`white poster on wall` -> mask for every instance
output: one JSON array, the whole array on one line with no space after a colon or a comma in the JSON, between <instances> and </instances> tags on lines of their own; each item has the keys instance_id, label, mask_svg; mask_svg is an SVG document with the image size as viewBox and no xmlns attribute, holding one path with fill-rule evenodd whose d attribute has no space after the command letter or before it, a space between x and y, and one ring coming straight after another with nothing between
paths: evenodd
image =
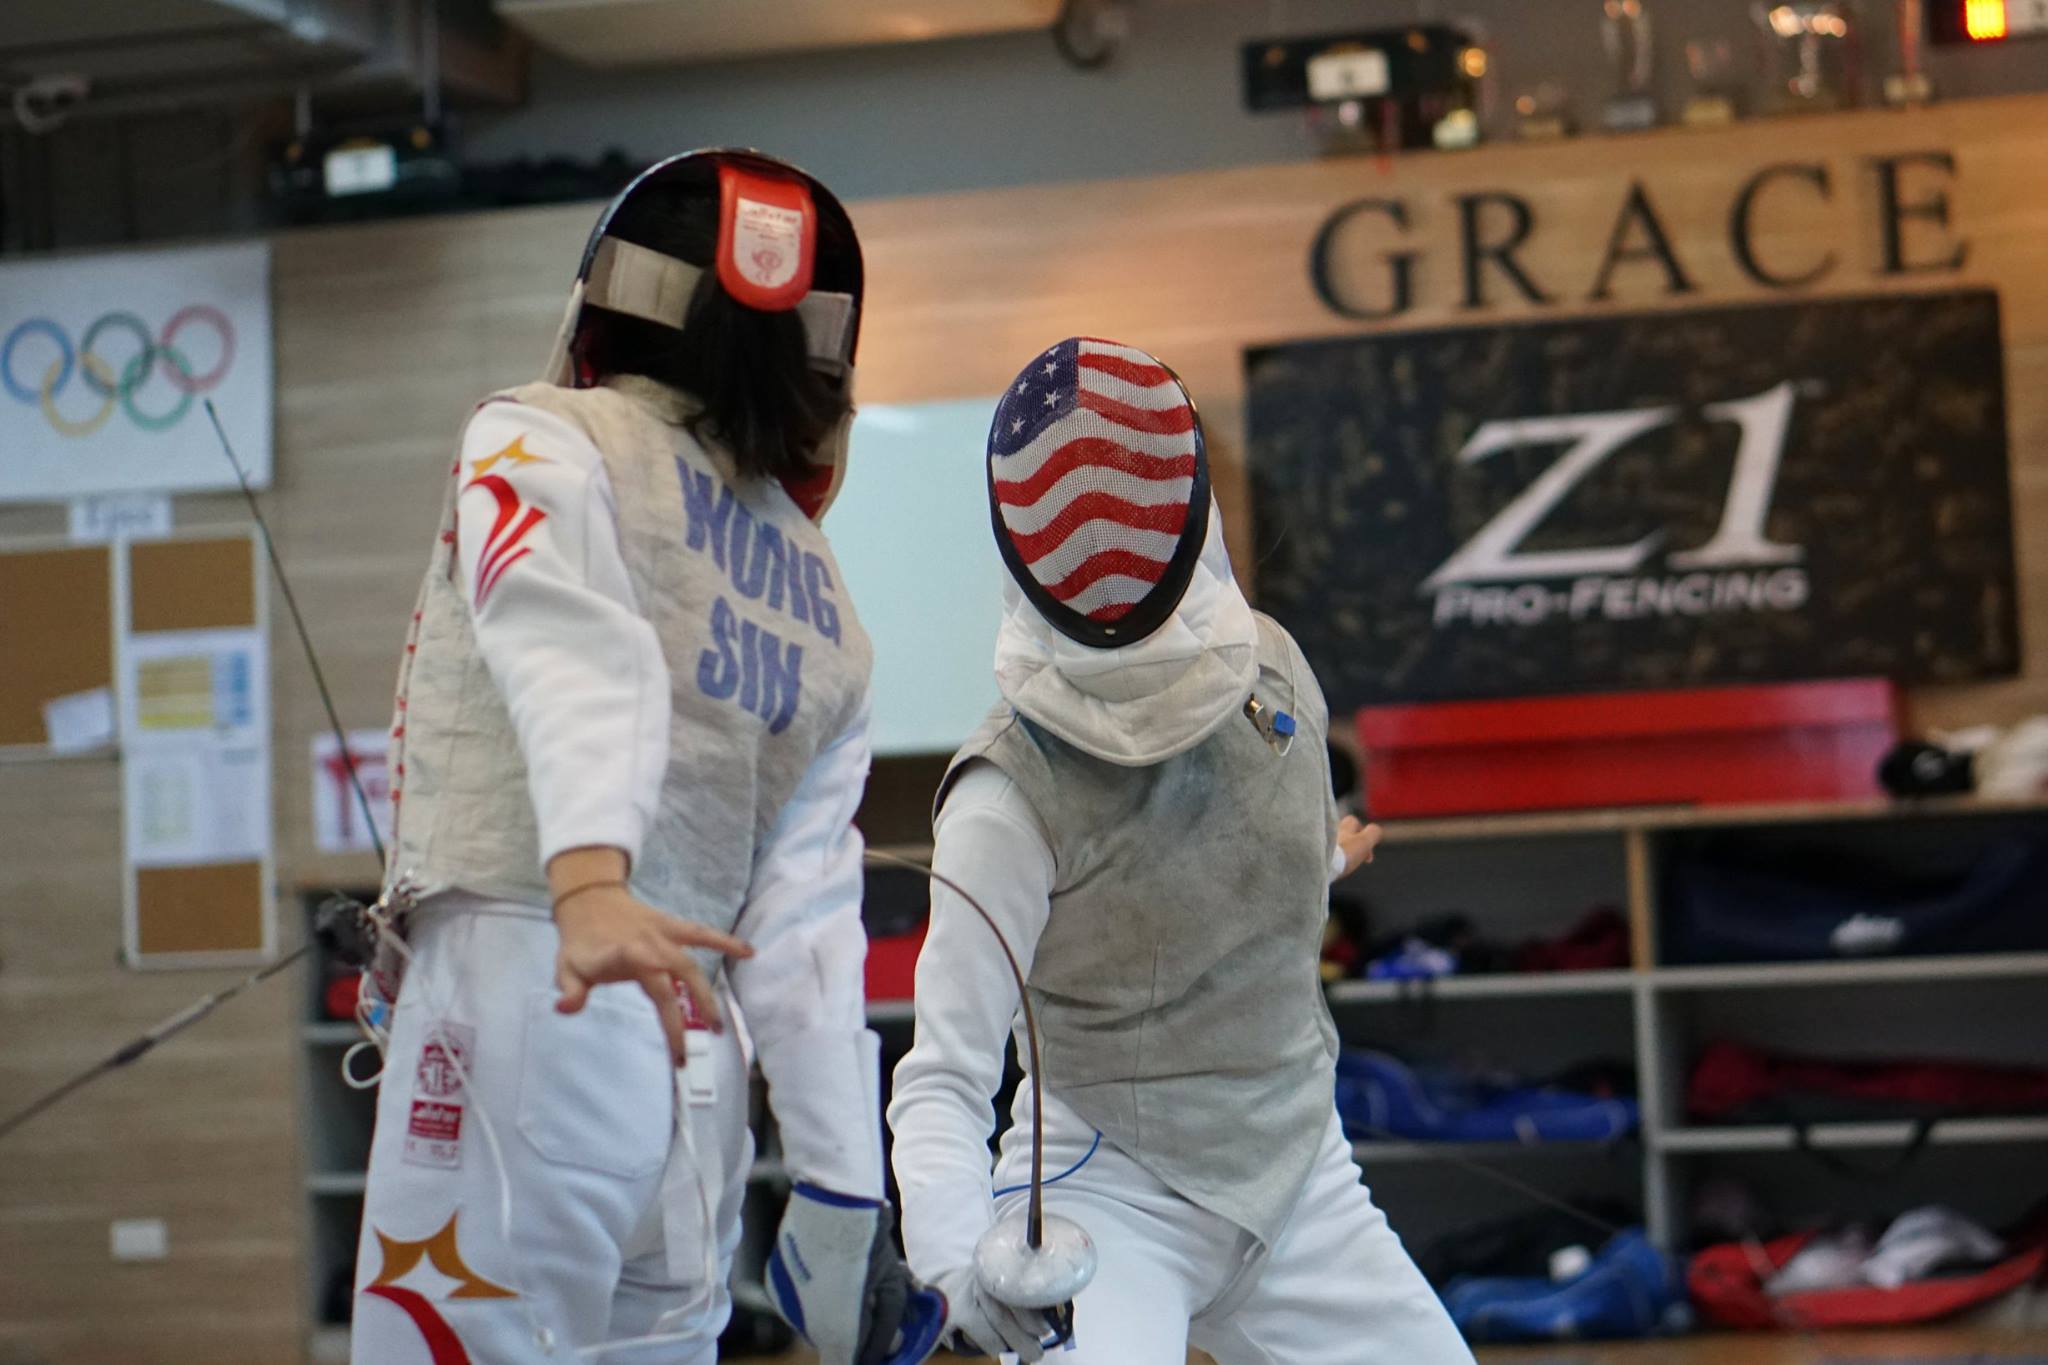
<instances>
[{"instance_id":1,"label":"white poster on wall","mask_svg":"<svg viewBox=\"0 0 2048 1365\"><path fill-rule=\"evenodd\" d=\"M311 746L312 822L315 846L322 852L333 853L375 850L376 844L362 810L367 800L377 833L388 843L391 836L390 786L387 753L389 738L386 729L355 729L348 732L348 760L344 760L336 735L326 732L315 734ZM354 781L360 781L363 792L359 798Z\"/></svg>"},{"instance_id":2,"label":"white poster on wall","mask_svg":"<svg viewBox=\"0 0 2048 1365\"><path fill-rule=\"evenodd\" d=\"M211 399L253 484L267 487L272 467L272 365L268 243L119 253L0 264L0 502L59 501L109 493L233 488L236 480L206 417L203 402Z\"/></svg>"},{"instance_id":3,"label":"white poster on wall","mask_svg":"<svg viewBox=\"0 0 2048 1365\"><path fill-rule=\"evenodd\" d=\"M253 628L153 632L130 635L122 642L120 695L127 857L131 865L145 869L270 858L268 658L263 631Z\"/></svg>"},{"instance_id":4,"label":"white poster on wall","mask_svg":"<svg viewBox=\"0 0 2048 1365\"><path fill-rule=\"evenodd\" d=\"M846 588L874 645L871 741L877 755L949 753L971 734L998 697L992 661L1006 575L993 538L987 496L985 451L995 397L894 405L863 405L853 425L847 481L825 524Z\"/></svg>"}]
</instances>

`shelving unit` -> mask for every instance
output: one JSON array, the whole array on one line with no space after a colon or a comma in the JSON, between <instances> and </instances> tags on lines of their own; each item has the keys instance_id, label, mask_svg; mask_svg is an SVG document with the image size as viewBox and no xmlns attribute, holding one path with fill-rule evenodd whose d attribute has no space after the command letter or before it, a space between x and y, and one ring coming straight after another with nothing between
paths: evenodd
<instances>
[{"instance_id":1,"label":"shelving unit","mask_svg":"<svg viewBox=\"0 0 2048 1365\"><path fill-rule=\"evenodd\" d=\"M1706 1036L1732 1026L1752 1043L1792 1052L1817 1052L1852 1037L1866 1056L1931 1052L2048 1065L2048 1030L2005 1027L2014 1019L2048 1019L2048 889L2044 889L2041 950L1828 961L1686 965L1669 961L1662 950L1658 885L1673 842L1717 830L1812 834L1852 856L1938 825L1942 844L1967 844L2004 828L2048 837L2048 804L1953 801L1736 808L1593 811L1390 823L1381 859L1344 890L1364 895L1372 906L1376 931L1391 932L1435 913L1467 913L1480 932L1498 939L1557 933L1587 907L1609 903L1623 911L1630 927L1630 966L1600 971L1456 976L1429 983L1342 981L1327 993L1345 1043L1404 1052L1463 1056L1541 1073L1591 1058L1623 1061L1636 1068L1643 1118L1641 1133L1610 1143L1439 1143L1364 1140L1353 1147L1375 1195L1412 1248L1477 1219L1524 1210L1529 1197L1471 1170L1474 1162L1563 1200L1592 1198L1640 1206L1653 1239L1678 1248L1685 1240L1688 1191L1710 1174L1735 1171L1789 1200L1804 1194L1834 1206L1939 1197L1994 1219L2047 1192L2048 1115L1938 1121L1926 1135L1910 1178L1862 1181L1822 1169L1786 1124L1707 1127L1687 1123L1682 1097L1693 1052ZM308 1212L309 1353L315 1361L346 1359L346 1328L319 1314L329 1277L353 1255L375 1092L350 1091L339 1079L340 1057L358 1037L354 1025L322 1018L318 967L307 978L307 1006L300 1029ZM747 1266L772 1231L788 1177L770 1126L762 1126L734 1297L743 1307L766 1308ZM1889 1122L1809 1125L1804 1146L1864 1160L1906 1150L1917 1134L1916 1124ZM909 1043L909 1001L873 1001L868 1016L885 1037L885 1069ZM897 846L895 851L928 857L929 848Z\"/></svg>"},{"instance_id":2,"label":"shelving unit","mask_svg":"<svg viewBox=\"0 0 2048 1365\"><path fill-rule=\"evenodd\" d=\"M1916 847L1941 848L1937 866L2003 832L2048 837L2048 803L1947 800L1592 811L1389 822L1380 860L1344 888L1370 902L1375 933L1390 933L1437 913L1463 912L1483 936L1504 941L1563 930L1585 909L1603 903L1622 909L1630 927L1630 966L1610 971L1454 976L1431 982L1340 981L1327 993L1345 1043L1440 1059L1468 1059L1538 1074L1581 1060L1623 1060L1635 1067L1643 1120L1639 1141L1548 1146L1359 1142L1354 1149L1376 1196L1412 1248L1477 1217L1517 1212L1520 1197L1461 1168L1476 1161L1565 1199L1624 1193L1662 1246L1686 1246L1689 1193L1707 1177L1732 1171L1784 1192L1824 1184L1842 1212L1882 1212L1905 1196L1944 1197L1989 1218L2013 1217L2048 1190L2048 1175L2021 1189L2011 1173L2048 1150L2048 1115L1939 1120L1925 1134L1913 1182L1879 1178L1834 1187L1841 1173L1818 1176L1819 1152L1858 1153L1881 1168L1885 1153L1905 1154L1921 1133L1914 1122L1818 1123L1801 1133L1789 1124L1706 1126L1688 1122L1684 1099L1690 1064L1702 1043L1721 1035L1782 1052L1850 1058L1925 1056L2048 1066L2048 1030L2023 1026L2048 1016L2048 888L2044 888L2038 951L1692 965L1671 960L1659 894L1668 861L1680 843L1720 833L1810 841L1845 858L1913 858Z\"/></svg>"}]
</instances>

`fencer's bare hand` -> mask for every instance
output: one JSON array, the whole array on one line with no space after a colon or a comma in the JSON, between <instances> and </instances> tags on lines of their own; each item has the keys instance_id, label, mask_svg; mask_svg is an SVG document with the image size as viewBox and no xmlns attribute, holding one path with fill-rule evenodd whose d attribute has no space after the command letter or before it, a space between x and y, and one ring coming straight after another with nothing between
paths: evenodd
<instances>
[{"instance_id":1,"label":"fencer's bare hand","mask_svg":"<svg viewBox=\"0 0 2048 1365\"><path fill-rule=\"evenodd\" d=\"M1374 861L1375 851L1382 839L1384 831L1377 823L1365 823L1352 816L1344 816L1340 823L1337 835L1338 845L1345 858L1344 875L1348 876L1359 867Z\"/></svg>"},{"instance_id":2,"label":"fencer's bare hand","mask_svg":"<svg viewBox=\"0 0 2048 1365\"><path fill-rule=\"evenodd\" d=\"M592 986L617 982L637 982L655 1005L677 1066L686 1058L686 1023L676 992L688 991L697 1017L719 1032L724 1028L709 979L688 949L705 948L736 957L751 957L754 951L740 940L663 913L635 899L624 887L586 890L560 904L554 914L561 938L556 967L559 1012L576 1013L584 1007Z\"/></svg>"}]
</instances>

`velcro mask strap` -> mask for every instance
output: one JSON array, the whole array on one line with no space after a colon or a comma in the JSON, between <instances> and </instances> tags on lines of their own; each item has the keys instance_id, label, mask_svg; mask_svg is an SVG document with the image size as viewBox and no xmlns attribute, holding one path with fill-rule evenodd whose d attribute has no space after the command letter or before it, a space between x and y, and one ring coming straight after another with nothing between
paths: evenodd
<instances>
[{"instance_id":1,"label":"velcro mask strap","mask_svg":"<svg viewBox=\"0 0 2048 1365\"><path fill-rule=\"evenodd\" d=\"M600 241L584 284L583 302L680 330L703 269L673 257L613 236ZM795 307L805 327L808 353L815 365L839 375L847 369L857 307L850 294L819 291L807 295Z\"/></svg>"}]
</instances>

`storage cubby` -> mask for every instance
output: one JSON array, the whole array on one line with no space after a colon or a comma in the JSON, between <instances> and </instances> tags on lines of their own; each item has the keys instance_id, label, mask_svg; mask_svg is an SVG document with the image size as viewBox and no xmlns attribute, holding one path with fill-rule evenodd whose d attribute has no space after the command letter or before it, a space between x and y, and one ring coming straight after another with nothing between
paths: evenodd
<instances>
[{"instance_id":1,"label":"storage cubby","mask_svg":"<svg viewBox=\"0 0 2048 1365\"><path fill-rule=\"evenodd\" d=\"M1524 1184L1576 1208L1608 1209L1610 1213L1582 1223L1583 1234L1595 1246L1604 1239L1600 1221L1639 1222L1643 1191L1639 1148L1632 1142L1605 1148L1562 1146L1508 1150L1457 1146L1411 1151L1361 1149L1359 1157L1366 1185L1411 1254L1421 1258L1444 1237L1478 1225L1549 1208L1507 1181Z\"/></svg>"},{"instance_id":2,"label":"storage cubby","mask_svg":"<svg viewBox=\"0 0 2048 1365\"><path fill-rule=\"evenodd\" d=\"M1624 907L1629 896L1625 841L1607 832L1553 837L1483 837L1468 841L1405 844L1333 887L1333 897L1361 901L1367 908L1370 934L1377 940L1403 934L1427 920L1458 914L1470 920L1477 937L1494 947L1507 951L1530 939L1556 937L1594 909Z\"/></svg>"},{"instance_id":3,"label":"storage cubby","mask_svg":"<svg viewBox=\"0 0 2048 1365\"><path fill-rule=\"evenodd\" d=\"M1885 960L1978 953L2048 951L2048 916L2040 913L2039 889L2048 879L2048 822L2035 811L1986 807L1970 818L1956 818L1953 804L1893 807L1865 819L1832 818L1818 811L1778 822L1703 823L1662 832L1658 838L1659 962L1675 966L1728 962ZM1844 906L1864 907L1846 924L1837 911Z\"/></svg>"},{"instance_id":4,"label":"storage cubby","mask_svg":"<svg viewBox=\"0 0 2048 1365\"><path fill-rule=\"evenodd\" d=\"M2018 1143L1986 1146L1928 1145L1915 1150L1895 1142L1887 1145L1822 1151L1700 1153L1680 1160L1673 1183L1679 1211L1674 1244L1682 1249L1697 1249L1692 1213L1694 1195L1710 1181L1733 1181L1752 1191L1778 1220L1778 1232L1864 1221L1880 1225L1913 1208L1933 1204L1949 1207L1997 1233L2011 1226L2048 1195L2048 1168L2040 1146Z\"/></svg>"},{"instance_id":5,"label":"storage cubby","mask_svg":"<svg viewBox=\"0 0 2048 1365\"><path fill-rule=\"evenodd\" d=\"M1611 1061L1635 1067L1632 997L1626 989L1589 988L1536 995L1441 995L1426 988L1399 993L1350 993L1348 982L1332 987L1332 1013L1344 1047L1382 1050L1414 1062L1456 1065L1480 1073L1504 1071L1538 1080L1586 1063Z\"/></svg>"}]
</instances>

